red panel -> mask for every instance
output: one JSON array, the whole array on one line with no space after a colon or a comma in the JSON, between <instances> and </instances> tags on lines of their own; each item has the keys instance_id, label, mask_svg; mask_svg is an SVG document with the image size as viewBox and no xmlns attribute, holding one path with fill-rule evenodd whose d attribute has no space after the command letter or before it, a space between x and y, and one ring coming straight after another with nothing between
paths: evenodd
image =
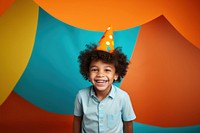
<instances>
[{"instance_id":1,"label":"red panel","mask_svg":"<svg viewBox=\"0 0 200 133\"><path fill-rule=\"evenodd\" d=\"M11 5L14 1L15 0L0 0L0 16L3 15L3 14Z\"/></svg>"},{"instance_id":2,"label":"red panel","mask_svg":"<svg viewBox=\"0 0 200 133\"><path fill-rule=\"evenodd\" d=\"M199 102L200 86L200 50L191 44L175 30L173 26L162 16L148 23L141 26L141 30L139 35L135 49L128 72L121 86L124 89L131 95L133 104L136 112L137 117L136 121L147 124L167 127L171 127L186 126L200 124L200 106Z\"/></svg>"},{"instance_id":3,"label":"red panel","mask_svg":"<svg viewBox=\"0 0 200 133\"><path fill-rule=\"evenodd\" d=\"M72 128L73 116L71 115L62 115L49 112L43 110L33 105L22 98L15 93L13 91L7 99L0 107L0 132L5 133L56 133L68 133L72 132Z\"/></svg>"}]
</instances>

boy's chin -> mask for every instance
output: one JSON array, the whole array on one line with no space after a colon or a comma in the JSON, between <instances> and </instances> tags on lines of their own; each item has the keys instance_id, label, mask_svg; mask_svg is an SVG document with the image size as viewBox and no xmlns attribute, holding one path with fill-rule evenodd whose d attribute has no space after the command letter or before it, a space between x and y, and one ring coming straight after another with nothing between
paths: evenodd
<instances>
[{"instance_id":1,"label":"boy's chin","mask_svg":"<svg viewBox=\"0 0 200 133\"><path fill-rule=\"evenodd\" d=\"M98 86L94 85L95 89L99 91L104 91L108 89L109 88L111 88L111 86L106 86L108 85L104 86Z\"/></svg>"}]
</instances>

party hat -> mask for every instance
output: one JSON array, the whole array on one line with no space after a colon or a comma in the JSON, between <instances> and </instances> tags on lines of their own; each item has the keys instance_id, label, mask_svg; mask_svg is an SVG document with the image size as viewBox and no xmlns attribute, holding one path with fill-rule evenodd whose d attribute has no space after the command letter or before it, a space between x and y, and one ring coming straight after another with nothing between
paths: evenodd
<instances>
[{"instance_id":1,"label":"party hat","mask_svg":"<svg viewBox=\"0 0 200 133\"><path fill-rule=\"evenodd\" d=\"M111 24L104 33L104 34L101 38L98 44L100 45L97 47L97 50L100 50L105 51L111 53L114 51L114 38Z\"/></svg>"}]
</instances>

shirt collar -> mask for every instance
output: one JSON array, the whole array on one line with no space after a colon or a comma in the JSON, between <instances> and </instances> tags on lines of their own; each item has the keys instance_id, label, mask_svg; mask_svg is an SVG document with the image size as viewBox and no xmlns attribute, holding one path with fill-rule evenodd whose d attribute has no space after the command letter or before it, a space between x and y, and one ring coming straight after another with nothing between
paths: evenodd
<instances>
[{"instance_id":1,"label":"shirt collar","mask_svg":"<svg viewBox=\"0 0 200 133\"><path fill-rule=\"evenodd\" d=\"M116 93L116 89L115 86L112 85L112 87L110 93L109 92L108 97L112 98L113 100L114 98Z\"/></svg>"},{"instance_id":2,"label":"shirt collar","mask_svg":"<svg viewBox=\"0 0 200 133\"><path fill-rule=\"evenodd\" d=\"M90 90L90 96L92 97L96 97L93 87L92 85L90 88L91 92Z\"/></svg>"}]
</instances>

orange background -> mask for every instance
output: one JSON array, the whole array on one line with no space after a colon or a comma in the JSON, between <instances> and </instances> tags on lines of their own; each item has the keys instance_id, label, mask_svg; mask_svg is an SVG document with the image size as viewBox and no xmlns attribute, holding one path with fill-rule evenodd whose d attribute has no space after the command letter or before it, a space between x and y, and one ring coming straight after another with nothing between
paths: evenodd
<instances>
[{"instance_id":1,"label":"orange background","mask_svg":"<svg viewBox=\"0 0 200 133\"><path fill-rule=\"evenodd\" d=\"M62 21L77 27L85 29L105 31L105 25L112 24L115 30L125 29L141 25L146 23L163 14L171 24L188 40L193 44L199 48L200 48L200 19L199 15L200 7L200 1L196 0L173 0L168 1L154 0L149 1L145 0L137 0L139 1L131 0L125 0L123 1L119 0L99 1L89 0L83 1L79 0L79 1L68 0L66 1L60 0L54 1L56 0L34 0L36 3L53 16L57 18Z\"/></svg>"}]
</instances>

